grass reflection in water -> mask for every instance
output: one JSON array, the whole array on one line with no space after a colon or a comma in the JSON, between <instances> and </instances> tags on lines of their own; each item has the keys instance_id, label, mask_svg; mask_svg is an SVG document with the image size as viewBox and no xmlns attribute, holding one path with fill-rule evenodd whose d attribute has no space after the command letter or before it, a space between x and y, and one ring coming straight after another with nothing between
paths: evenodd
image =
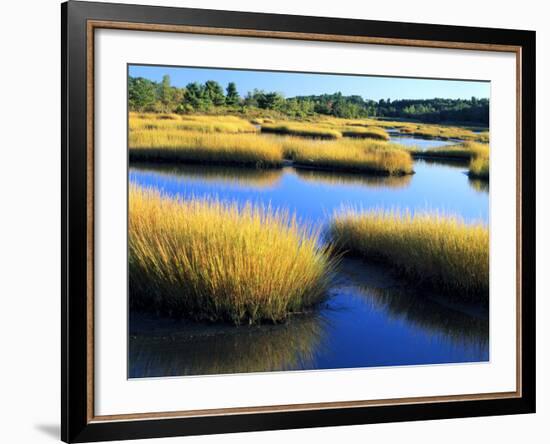
<instances>
[{"instance_id":1,"label":"grass reflection in water","mask_svg":"<svg viewBox=\"0 0 550 444\"><path fill-rule=\"evenodd\" d=\"M302 315L289 319L285 324L235 327L234 325L193 323L181 320L160 320L133 314L129 353L132 364L129 377L145 377L222 374L294 370L313 367L316 351L321 348L325 335L327 321L320 316L314 314Z\"/></svg>"},{"instance_id":2,"label":"grass reflection in water","mask_svg":"<svg viewBox=\"0 0 550 444\"><path fill-rule=\"evenodd\" d=\"M190 180L195 180L204 183L222 183L227 185L245 187L269 188L275 186L281 179L283 172L279 169L264 169L211 165L206 166L202 165L176 164L144 163L132 163L132 169L142 173L152 173L161 177L170 179L172 181L184 183Z\"/></svg>"},{"instance_id":3,"label":"grass reflection in water","mask_svg":"<svg viewBox=\"0 0 550 444\"><path fill-rule=\"evenodd\" d=\"M412 175L394 176L384 176L368 175L356 173L348 173L327 171L301 168L297 168L295 172L297 176L306 181L319 183L325 185L363 185L372 188L405 188L411 183Z\"/></svg>"},{"instance_id":4,"label":"grass reflection in water","mask_svg":"<svg viewBox=\"0 0 550 444\"><path fill-rule=\"evenodd\" d=\"M455 305L443 302L439 295L415 291L397 279L383 267L366 263L358 259L344 259L339 268L339 277L332 291L333 297L315 313L290 316L285 323L276 325L264 324L257 326L235 326L228 324L211 324L164 318L136 313L131 314L129 352L131 365L129 377L134 378L148 377L206 375L334 368L329 358L340 352L341 340L348 335L339 325L342 319L353 329L359 326L359 335L354 337L359 351L365 347L361 344L374 334L379 348L391 344L395 329L402 329L418 337L427 337L435 349L462 349L467 361L487 360L489 341L489 329L488 310L465 305ZM394 350L392 361L382 365L410 364L407 360L400 361L401 352ZM370 361L368 349L361 367L381 365L377 360ZM355 361L344 361L335 368L356 367ZM378 323L370 323L377 318L388 319L380 330L376 330ZM402 348L410 347L411 343L403 343ZM365 318L365 311L373 313Z\"/></svg>"}]
</instances>

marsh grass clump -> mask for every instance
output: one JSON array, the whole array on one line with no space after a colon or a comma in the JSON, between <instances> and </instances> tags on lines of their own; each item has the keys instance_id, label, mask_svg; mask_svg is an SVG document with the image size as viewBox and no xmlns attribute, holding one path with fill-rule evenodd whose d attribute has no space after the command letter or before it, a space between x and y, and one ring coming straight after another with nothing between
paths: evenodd
<instances>
[{"instance_id":1,"label":"marsh grass clump","mask_svg":"<svg viewBox=\"0 0 550 444\"><path fill-rule=\"evenodd\" d=\"M374 174L391 175L398 175L409 174L413 172L413 163L409 152L398 145L383 142L363 140L354 140L350 139L334 141L311 141L290 137L283 140L283 148L285 157L292 159L296 166L320 168L324 169L361 172Z\"/></svg>"},{"instance_id":2,"label":"marsh grass clump","mask_svg":"<svg viewBox=\"0 0 550 444\"><path fill-rule=\"evenodd\" d=\"M477 157L489 157L489 145L475 142L464 142L459 144L444 146L423 150L410 150L414 157L427 158L444 158L468 161Z\"/></svg>"},{"instance_id":3,"label":"marsh grass clump","mask_svg":"<svg viewBox=\"0 0 550 444\"><path fill-rule=\"evenodd\" d=\"M296 166L387 175L400 175L412 173L412 160L409 152L400 145L367 139L318 140L292 136L276 137L265 137L258 134L232 134L189 132L176 130L154 131L145 129L129 132L129 153L131 162L179 162L252 166L260 168L281 167L284 159L292 160Z\"/></svg>"},{"instance_id":4,"label":"marsh grass clump","mask_svg":"<svg viewBox=\"0 0 550 444\"><path fill-rule=\"evenodd\" d=\"M407 134L410 134L431 139L435 138L445 140L454 139L484 143L489 143L489 132L487 131L477 133L469 129L465 128L441 125L418 124L410 123L401 123L396 125L400 132Z\"/></svg>"},{"instance_id":5,"label":"marsh grass clump","mask_svg":"<svg viewBox=\"0 0 550 444\"><path fill-rule=\"evenodd\" d=\"M351 209L345 209L334 215L327 234L338 250L365 258L386 263L416 284L446 291L462 300L483 303L488 303L489 273L489 232L487 227L481 223L468 225L460 217L426 213L418 214L396 211L370 211L362 212Z\"/></svg>"},{"instance_id":6,"label":"marsh grass clump","mask_svg":"<svg viewBox=\"0 0 550 444\"><path fill-rule=\"evenodd\" d=\"M280 122L276 123L263 123L260 130L265 133L271 133L285 135L289 135L301 137L307 137L323 139L338 139L342 137L342 132L329 128L325 126L307 122Z\"/></svg>"},{"instance_id":7,"label":"marsh grass clump","mask_svg":"<svg viewBox=\"0 0 550 444\"><path fill-rule=\"evenodd\" d=\"M346 137L366 138L371 139L382 140L386 141L390 139L389 135L383 128L377 127L369 127L353 126L345 127L342 131L342 135Z\"/></svg>"},{"instance_id":8,"label":"marsh grass clump","mask_svg":"<svg viewBox=\"0 0 550 444\"><path fill-rule=\"evenodd\" d=\"M478 133L477 134L477 141L483 143L489 143L489 131L482 131Z\"/></svg>"},{"instance_id":9,"label":"marsh grass clump","mask_svg":"<svg viewBox=\"0 0 550 444\"><path fill-rule=\"evenodd\" d=\"M132 306L138 309L156 310L199 320L234 322L234 324L283 321L290 314L306 310L325 298L336 260L331 255L331 247L321 245L318 231L299 225L295 218L284 212L247 204L243 206L212 200L188 200L167 198L154 191L132 186L129 195L129 277Z\"/></svg>"},{"instance_id":10,"label":"marsh grass clump","mask_svg":"<svg viewBox=\"0 0 550 444\"><path fill-rule=\"evenodd\" d=\"M428 138L455 139L483 142L488 142L489 138L489 131L474 132L469 128L439 124L441 125L414 122L385 120L372 118L356 119L344 119L332 117L328 117L319 119L319 123L336 128L349 127L348 126L369 128L376 127L391 129L395 129L403 133Z\"/></svg>"},{"instance_id":11,"label":"marsh grass clump","mask_svg":"<svg viewBox=\"0 0 550 444\"><path fill-rule=\"evenodd\" d=\"M129 150L130 160L146 162L154 161L175 162L187 162L244 165L260 167L277 167L282 164L283 158L281 143L255 134L232 134L189 132L170 130L155 132L144 130L136 131L129 133Z\"/></svg>"},{"instance_id":12,"label":"marsh grass clump","mask_svg":"<svg viewBox=\"0 0 550 444\"><path fill-rule=\"evenodd\" d=\"M146 114L130 113L129 118L129 132L146 130L156 133L161 133L167 131L186 131L210 133L228 133L232 134L247 133L255 133L259 130L247 120L234 116L185 115L169 114Z\"/></svg>"},{"instance_id":13,"label":"marsh grass clump","mask_svg":"<svg viewBox=\"0 0 550 444\"><path fill-rule=\"evenodd\" d=\"M464 142L459 144L449 146L445 146L426 150L410 150L413 157L430 160L441 159L454 159L469 162L469 168L468 175L472 178L485 180L489 180L489 145L476 142Z\"/></svg>"},{"instance_id":14,"label":"marsh grass clump","mask_svg":"<svg viewBox=\"0 0 550 444\"><path fill-rule=\"evenodd\" d=\"M469 166L469 170L468 174L470 178L476 179L489 180L489 156L479 155L471 159Z\"/></svg>"}]
</instances>

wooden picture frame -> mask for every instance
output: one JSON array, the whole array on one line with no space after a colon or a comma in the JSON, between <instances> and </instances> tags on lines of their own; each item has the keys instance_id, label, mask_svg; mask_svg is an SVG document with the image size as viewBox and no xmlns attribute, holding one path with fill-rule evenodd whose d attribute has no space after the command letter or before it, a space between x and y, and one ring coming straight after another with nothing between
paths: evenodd
<instances>
[{"instance_id":1,"label":"wooden picture frame","mask_svg":"<svg viewBox=\"0 0 550 444\"><path fill-rule=\"evenodd\" d=\"M62 5L62 245L62 441L81 442L313 427L527 413L535 412L535 32L525 31L313 17L69 1ZM467 49L479 51L515 53L517 62L516 117L517 195L516 243L517 299L517 391L510 392L321 403L152 413L141 412L129 415L95 416L94 411L94 39L94 31L105 28L146 32L153 31L231 36L389 45L430 48Z\"/></svg>"}]
</instances>

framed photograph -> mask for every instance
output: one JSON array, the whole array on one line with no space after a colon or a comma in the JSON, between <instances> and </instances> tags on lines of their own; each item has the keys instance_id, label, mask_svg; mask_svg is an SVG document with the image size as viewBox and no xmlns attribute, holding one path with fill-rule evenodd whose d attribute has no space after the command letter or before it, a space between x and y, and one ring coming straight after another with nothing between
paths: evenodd
<instances>
[{"instance_id":1,"label":"framed photograph","mask_svg":"<svg viewBox=\"0 0 550 444\"><path fill-rule=\"evenodd\" d=\"M535 32L525 31L68 1L62 5L62 440L80 442L526 413L535 412Z\"/></svg>"}]
</instances>

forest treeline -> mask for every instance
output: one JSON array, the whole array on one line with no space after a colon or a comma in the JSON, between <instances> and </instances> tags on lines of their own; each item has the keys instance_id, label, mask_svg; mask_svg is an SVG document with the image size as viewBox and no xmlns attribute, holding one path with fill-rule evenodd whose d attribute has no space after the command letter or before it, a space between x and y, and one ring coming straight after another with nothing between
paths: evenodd
<instances>
[{"instance_id":1,"label":"forest treeline","mask_svg":"<svg viewBox=\"0 0 550 444\"><path fill-rule=\"evenodd\" d=\"M317 115L326 115L344 118L356 118L375 117L409 119L432 123L445 122L459 122L489 125L489 99L472 97L471 99L447 99L441 98L412 100L406 99L395 100L387 99L376 100L365 99L359 95L345 96L341 93L291 97L286 99L281 93L254 89L241 98L238 92L237 85L231 81L224 89L218 82L211 80L202 83L194 82L180 88L171 85L169 76L165 75L160 83L141 77L129 77L128 94L130 111L145 112L171 112L184 114L195 112L206 112L210 113L235 112L250 114L260 111L267 111L295 119L299 119Z\"/></svg>"}]
</instances>

